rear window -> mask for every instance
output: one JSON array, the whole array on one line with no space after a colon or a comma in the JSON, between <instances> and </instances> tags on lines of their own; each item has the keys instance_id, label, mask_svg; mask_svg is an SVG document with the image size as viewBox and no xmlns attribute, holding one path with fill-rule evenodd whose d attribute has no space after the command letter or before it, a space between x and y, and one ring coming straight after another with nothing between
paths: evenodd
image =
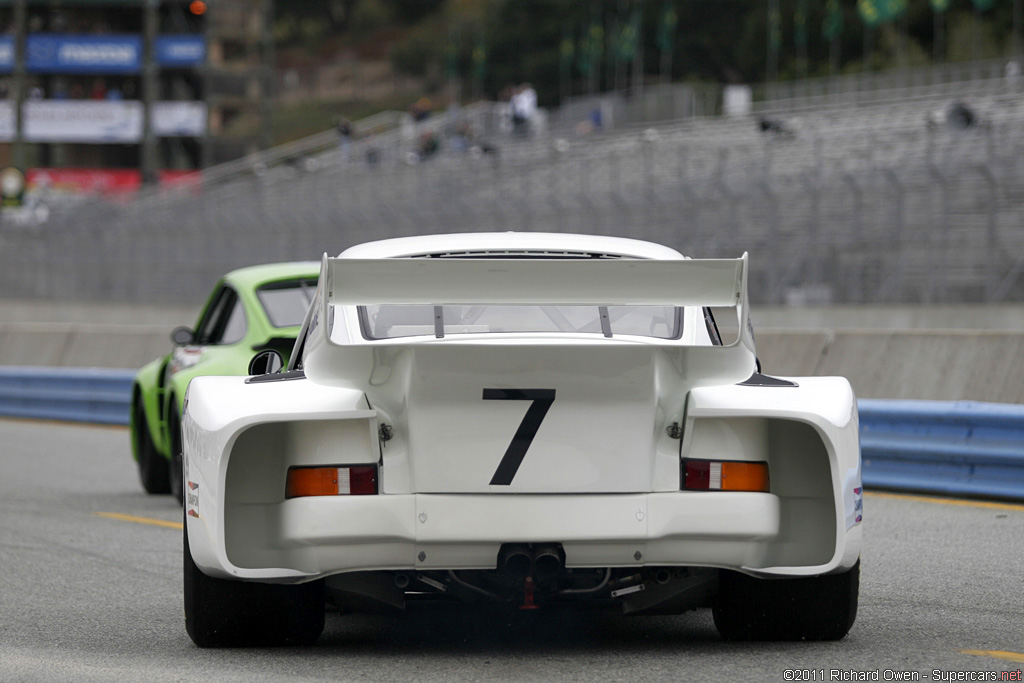
<instances>
[{"instance_id":1,"label":"rear window","mask_svg":"<svg viewBox=\"0 0 1024 683\"><path fill-rule=\"evenodd\" d=\"M260 287L256 290L258 298L266 313L268 319L273 326L279 328L301 325L304 319L305 314L314 295L317 284L317 278L310 279L285 281L268 284Z\"/></svg>"},{"instance_id":2,"label":"rear window","mask_svg":"<svg viewBox=\"0 0 1024 683\"><path fill-rule=\"evenodd\" d=\"M503 333L581 333L607 336L632 335L674 340L681 336L681 308L668 306L562 306L464 305L444 306L390 305L360 306L360 316L364 337L372 340L426 335L443 337L462 334Z\"/></svg>"}]
</instances>

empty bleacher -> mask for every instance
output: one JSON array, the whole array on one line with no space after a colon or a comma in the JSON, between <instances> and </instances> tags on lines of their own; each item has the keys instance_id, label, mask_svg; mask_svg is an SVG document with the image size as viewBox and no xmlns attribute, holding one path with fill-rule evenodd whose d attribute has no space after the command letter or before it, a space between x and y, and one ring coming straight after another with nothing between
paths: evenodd
<instances>
[{"instance_id":1,"label":"empty bleacher","mask_svg":"<svg viewBox=\"0 0 1024 683\"><path fill-rule=\"evenodd\" d=\"M364 241L418 233L494 230L549 230L621 235L659 241L696 256L734 256L749 250L753 264L752 299L767 303L1020 301L1024 293L1024 85L1012 78L983 79L876 89L858 99L839 88L831 99L820 93L759 104L754 114L738 117L708 116L622 126L581 135L570 120L519 138L505 130L500 105L482 104L413 127L383 124L354 143L346 159L331 133L208 174L202 187L145 196L128 205L88 204L53 212L42 226L0 226L0 282L12 295L186 301L201 299L220 272L243 264L295 258L309 259ZM430 158L412 164L418 138L427 129L442 138L441 149ZM449 136L461 120L475 132L470 149L456 150ZM975 115L968 127L949 119L950 107L960 101ZM774 130L762 131L761 118L775 122Z\"/></svg>"}]
</instances>

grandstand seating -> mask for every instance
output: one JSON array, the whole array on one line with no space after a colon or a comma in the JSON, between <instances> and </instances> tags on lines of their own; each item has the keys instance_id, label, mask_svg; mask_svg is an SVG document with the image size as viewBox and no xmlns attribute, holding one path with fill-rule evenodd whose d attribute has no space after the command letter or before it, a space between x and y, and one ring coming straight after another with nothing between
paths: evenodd
<instances>
[{"instance_id":1,"label":"grandstand seating","mask_svg":"<svg viewBox=\"0 0 1024 683\"><path fill-rule=\"evenodd\" d=\"M0 274L5 290L24 297L71 291L83 296L136 300L188 300L203 296L219 273L237 265L283 259L311 258L363 241L413 233L486 230L555 230L631 236L666 243L694 256L734 256L749 250L753 266L751 297L760 302L943 302L1023 299L1024 291L1024 91L1017 81L991 79L958 85L914 86L911 94L879 89L860 105L785 100L784 106L759 105L757 115L700 117L578 134L571 125L556 126L523 139L504 132L498 105L467 107L458 115L476 131L475 141L498 151L457 151L444 142L435 156L410 164L418 136L426 128L448 137L456 121L440 115L414 129L398 127L356 141L346 161L329 133L307 148L297 145L223 175L212 173L203 187L146 196L127 206L94 204L54 213L43 227L10 229L1 236L22 251ZM974 124L960 130L944 119L954 102L963 102L977 115ZM782 130L761 131L759 115L777 121ZM84 274L81 263L96 267Z\"/></svg>"}]
</instances>

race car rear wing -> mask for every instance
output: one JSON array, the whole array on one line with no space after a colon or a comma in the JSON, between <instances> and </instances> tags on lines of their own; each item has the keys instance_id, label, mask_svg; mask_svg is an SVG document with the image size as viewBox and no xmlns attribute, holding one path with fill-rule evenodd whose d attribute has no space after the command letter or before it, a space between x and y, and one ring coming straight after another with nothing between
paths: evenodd
<instances>
[{"instance_id":1,"label":"race car rear wing","mask_svg":"<svg viewBox=\"0 0 1024 683\"><path fill-rule=\"evenodd\" d=\"M332 305L577 305L616 306L644 305L734 307L739 333L733 343L712 347L687 346L678 363L700 368L699 375L746 379L753 370L755 361L753 333L748 318L747 297L748 254L736 259L584 259L404 258L372 259L331 258L324 254L307 352L324 342L346 355L359 356L381 342L343 346L331 340ZM668 349L682 346L678 340L649 339L651 344ZM472 340L446 339L444 344L472 344ZM409 343L409 340L386 340L389 345Z\"/></svg>"},{"instance_id":2,"label":"race car rear wing","mask_svg":"<svg viewBox=\"0 0 1024 683\"><path fill-rule=\"evenodd\" d=\"M745 253L740 259L662 260L466 259L353 259L324 257L328 303L337 305L414 304L449 305L476 304L509 305L596 305L739 306L745 294L747 257Z\"/></svg>"}]
</instances>

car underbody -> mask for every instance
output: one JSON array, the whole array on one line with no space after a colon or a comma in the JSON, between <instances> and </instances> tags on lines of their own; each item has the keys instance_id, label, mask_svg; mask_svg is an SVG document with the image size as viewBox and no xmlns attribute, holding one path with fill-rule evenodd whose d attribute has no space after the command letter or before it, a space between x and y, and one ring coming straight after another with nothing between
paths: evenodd
<instances>
[{"instance_id":1,"label":"car underbody","mask_svg":"<svg viewBox=\"0 0 1024 683\"><path fill-rule=\"evenodd\" d=\"M416 603L431 602L486 604L528 610L556 607L597 607L629 613L645 612L676 613L712 605L718 590L719 569L697 567L632 567L568 569L563 566L564 554L559 544L504 544L499 555L497 568L493 570L458 570L357 572L334 575L324 580L327 601L343 610L360 611L394 611Z\"/></svg>"}]
</instances>

